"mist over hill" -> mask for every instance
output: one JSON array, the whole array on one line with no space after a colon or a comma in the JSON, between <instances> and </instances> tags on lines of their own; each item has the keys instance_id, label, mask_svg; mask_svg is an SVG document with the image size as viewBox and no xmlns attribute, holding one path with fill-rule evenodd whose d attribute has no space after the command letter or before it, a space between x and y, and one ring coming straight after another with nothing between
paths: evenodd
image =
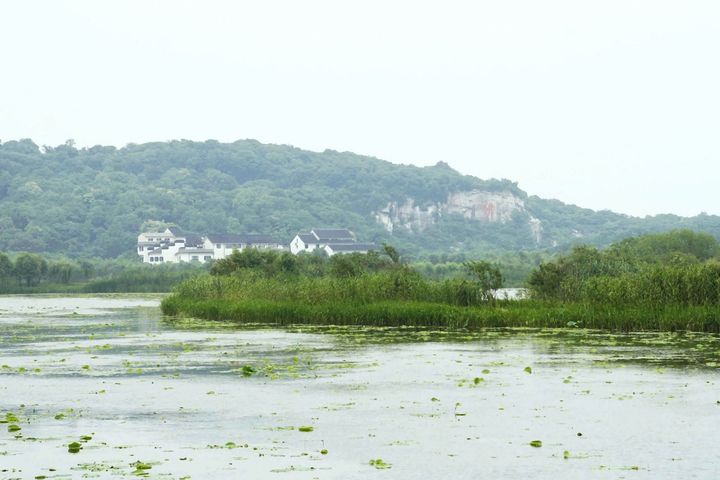
<instances>
[{"instance_id":1,"label":"mist over hill","mask_svg":"<svg viewBox=\"0 0 720 480\"><path fill-rule=\"evenodd\" d=\"M606 211L599 212L529 195L509 180L485 180L461 174L442 162L430 167L400 165L348 152L312 152L284 145L267 145L249 139L231 143L178 141L126 145L123 149L107 146L78 149L71 142L55 147L40 147L29 140L0 143L0 251L58 252L73 257L112 257L133 255L136 236L147 222L159 221L177 225L192 233L269 233L288 243L297 230L326 226L348 227L363 241L389 242L415 258L443 255L485 255L513 251L560 250L578 242L602 246L632 235L683 228L707 232L720 238L720 217L706 214L688 218L671 215L638 218Z\"/></svg>"}]
</instances>

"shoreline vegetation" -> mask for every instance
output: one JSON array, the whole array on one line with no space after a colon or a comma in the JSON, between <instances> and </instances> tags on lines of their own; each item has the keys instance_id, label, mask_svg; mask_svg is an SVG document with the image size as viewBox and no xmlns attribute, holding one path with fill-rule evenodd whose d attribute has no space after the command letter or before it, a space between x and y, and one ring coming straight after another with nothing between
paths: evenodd
<instances>
[{"instance_id":1,"label":"shoreline vegetation","mask_svg":"<svg viewBox=\"0 0 720 480\"><path fill-rule=\"evenodd\" d=\"M207 272L209 267L201 264L171 264L155 266L140 264L134 260L118 259L112 260L100 259L76 261L65 258L46 258L38 254L24 252L11 256L0 251L0 294L80 294L103 293L166 293L171 291L176 285L201 273Z\"/></svg>"},{"instance_id":2,"label":"shoreline vegetation","mask_svg":"<svg viewBox=\"0 0 720 480\"><path fill-rule=\"evenodd\" d=\"M214 264L209 273L184 281L161 303L164 314L243 323L427 327L453 329L476 329L490 327L525 327L580 328L625 331L691 331L720 333L720 247L713 236L682 230L624 240L604 250L581 246L566 255L540 265L527 280L531 298L518 300L497 300L491 293L503 284L497 265L481 261L465 262L466 277L440 280L426 278L402 262L395 248L386 245L383 254L334 256L330 258L244 250Z\"/></svg>"},{"instance_id":3,"label":"shoreline vegetation","mask_svg":"<svg viewBox=\"0 0 720 480\"><path fill-rule=\"evenodd\" d=\"M234 322L285 326L300 325L438 328L442 329L523 328L577 328L631 332L644 331L685 331L720 333L718 307L664 307L652 310L630 307L611 307L581 303L559 304L521 300L502 301L491 307L464 307L424 302L392 301L367 304L338 303L314 305L275 301L243 301L223 299L182 299L174 294L162 300L161 307L164 314Z\"/></svg>"}]
</instances>

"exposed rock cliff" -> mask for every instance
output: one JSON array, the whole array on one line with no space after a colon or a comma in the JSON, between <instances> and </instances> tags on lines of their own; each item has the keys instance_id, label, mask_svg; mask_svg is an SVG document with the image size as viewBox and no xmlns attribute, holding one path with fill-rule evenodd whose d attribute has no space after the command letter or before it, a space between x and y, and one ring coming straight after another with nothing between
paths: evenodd
<instances>
[{"instance_id":1,"label":"exposed rock cliff","mask_svg":"<svg viewBox=\"0 0 720 480\"><path fill-rule=\"evenodd\" d=\"M422 205L416 205L414 199L408 197L404 203L390 202L385 207L375 213L376 220L383 225L386 230L391 233L400 228L417 233L437 223L438 219L444 215L451 214L458 214L471 221L495 223L505 223L511 220L516 213L527 214L523 199L507 191L494 191L473 190L469 191L450 192L445 202L439 202ZM539 244L542 234L542 226L540 220L529 216L528 221L534 240Z\"/></svg>"}]
</instances>

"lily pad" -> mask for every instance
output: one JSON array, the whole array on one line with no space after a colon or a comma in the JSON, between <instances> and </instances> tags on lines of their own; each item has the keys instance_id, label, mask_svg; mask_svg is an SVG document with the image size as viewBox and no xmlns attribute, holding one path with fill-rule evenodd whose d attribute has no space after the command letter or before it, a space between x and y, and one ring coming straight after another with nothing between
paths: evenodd
<instances>
[{"instance_id":1,"label":"lily pad","mask_svg":"<svg viewBox=\"0 0 720 480\"><path fill-rule=\"evenodd\" d=\"M377 469L390 469L392 466L392 464L386 462L381 459L382 458L379 458L375 459L370 459L369 464Z\"/></svg>"}]
</instances>

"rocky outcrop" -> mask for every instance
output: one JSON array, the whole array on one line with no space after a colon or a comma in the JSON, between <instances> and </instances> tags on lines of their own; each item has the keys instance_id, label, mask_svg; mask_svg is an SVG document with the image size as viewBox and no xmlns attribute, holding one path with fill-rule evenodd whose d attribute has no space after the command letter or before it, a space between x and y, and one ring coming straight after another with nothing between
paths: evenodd
<instances>
[{"instance_id":1,"label":"rocky outcrop","mask_svg":"<svg viewBox=\"0 0 720 480\"><path fill-rule=\"evenodd\" d=\"M492 192L477 190L465 192L458 192L450 193L446 203L441 206L441 212L451 214L459 214L468 219L490 222L497 222L504 223L510 220L515 212L521 211L524 212L525 208L523 200L508 192Z\"/></svg>"},{"instance_id":2,"label":"rocky outcrop","mask_svg":"<svg viewBox=\"0 0 720 480\"><path fill-rule=\"evenodd\" d=\"M542 240L542 221L534 217L530 217L528 221L532 237L536 244L540 244Z\"/></svg>"},{"instance_id":3,"label":"rocky outcrop","mask_svg":"<svg viewBox=\"0 0 720 480\"><path fill-rule=\"evenodd\" d=\"M471 191L451 192L448 196L446 201L421 205L416 205L413 198L406 199L404 203L390 202L385 207L375 213L376 220L383 225L386 230L391 233L400 228L418 233L435 224L442 215L453 214L458 214L471 221L494 223L505 223L511 220L516 213L526 213L524 201L510 192L504 191L494 191L472 190ZM529 224L533 236L536 242L540 242L542 227L538 219L530 217Z\"/></svg>"},{"instance_id":4,"label":"rocky outcrop","mask_svg":"<svg viewBox=\"0 0 720 480\"><path fill-rule=\"evenodd\" d=\"M434 225L440 215L440 204L430 204L423 207L415 204L413 198L408 198L402 205L395 202L391 202L383 209L375 213L376 220L383 225L388 232L392 233L399 228L412 232L421 232L429 226Z\"/></svg>"}]
</instances>

